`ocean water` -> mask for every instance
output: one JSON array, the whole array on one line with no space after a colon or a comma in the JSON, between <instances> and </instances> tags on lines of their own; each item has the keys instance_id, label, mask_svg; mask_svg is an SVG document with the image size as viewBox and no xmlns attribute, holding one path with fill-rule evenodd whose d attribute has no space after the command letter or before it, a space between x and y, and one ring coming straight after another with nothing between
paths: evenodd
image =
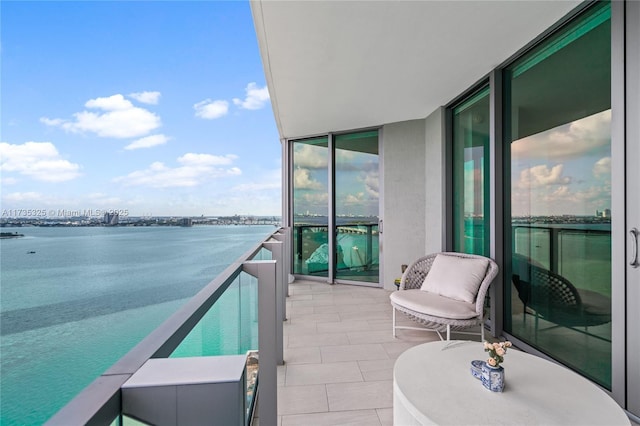
<instances>
[{"instance_id":1,"label":"ocean water","mask_svg":"<svg viewBox=\"0 0 640 426\"><path fill-rule=\"evenodd\" d=\"M274 226L247 226L146 227L2 228L3 232L15 232L26 234L22 239L0 239L0 425L37 425L43 423L87 385L120 358L230 264L274 230Z\"/></svg>"}]
</instances>

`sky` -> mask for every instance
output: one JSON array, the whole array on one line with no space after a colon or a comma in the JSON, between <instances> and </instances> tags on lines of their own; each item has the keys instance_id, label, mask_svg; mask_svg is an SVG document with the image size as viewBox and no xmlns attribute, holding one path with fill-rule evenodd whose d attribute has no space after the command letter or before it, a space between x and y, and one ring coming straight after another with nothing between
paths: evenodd
<instances>
[{"instance_id":1,"label":"sky","mask_svg":"<svg viewBox=\"0 0 640 426\"><path fill-rule=\"evenodd\" d=\"M281 215L281 149L267 89L248 1L109 1L4 1L0 2L1 37L0 150L1 201L3 217L16 216L16 210L34 210L31 214L56 213L60 210L103 211L107 210L126 211L129 216L160 216Z\"/></svg>"},{"instance_id":2,"label":"sky","mask_svg":"<svg viewBox=\"0 0 640 426\"><path fill-rule=\"evenodd\" d=\"M593 216L596 212L611 208L611 109L603 111L513 142L511 146L512 170L512 192L511 199L513 216L541 216L564 215Z\"/></svg>"}]
</instances>

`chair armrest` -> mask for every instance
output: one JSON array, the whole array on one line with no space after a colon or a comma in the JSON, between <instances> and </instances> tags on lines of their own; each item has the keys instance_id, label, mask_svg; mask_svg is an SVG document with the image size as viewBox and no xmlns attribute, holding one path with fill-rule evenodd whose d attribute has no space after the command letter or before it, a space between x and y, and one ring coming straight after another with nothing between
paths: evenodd
<instances>
[{"instance_id":1,"label":"chair armrest","mask_svg":"<svg viewBox=\"0 0 640 426\"><path fill-rule=\"evenodd\" d=\"M419 289L422 285L426 276L430 269L437 254L435 253L420 258L409 265L402 276L400 286L400 290L411 289Z\"/></svg>"}]
</instances>

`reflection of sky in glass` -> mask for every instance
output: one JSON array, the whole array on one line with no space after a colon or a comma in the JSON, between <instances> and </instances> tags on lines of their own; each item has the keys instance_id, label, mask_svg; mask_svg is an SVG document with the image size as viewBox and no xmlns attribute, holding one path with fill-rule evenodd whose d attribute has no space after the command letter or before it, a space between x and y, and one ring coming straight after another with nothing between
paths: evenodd
<instances>
[{"instance_id":1,"label":"reflection of sky in glass","mask_svg":"<svg viewBox=\"0 0 640 426\"><path fill-rule=\"evenodd\" d=\"M378 155L336 148L335 159L336 189L336 215L378 216L379 185ZM295 142L293 150L293 162L294 214L299 215L319 215L326 216L328 212L328 148L303 142Z\"/></svg>"},{"instance_id":2,"label":"reflection of sky in glass","mask_svg":"<svg viewBox=\"0 0 640 426\"><path fill-rule=\"evenodd\" d=\"M464 164L464 212L465 216L483 216L484 212L483 201L484 201L483 186L482 180L484 167L484 157L479 157L478 166L476 169L474 161L466 161ZM466 148L465 151L478 150L482 153L483 147L478 147L474 148ZM477 192L473 190L477 188Z\"/></svg>"},{"instance_id":3,"label":"reflection of sky in glass","mask_svg":"<svg viewBox=\"0 0 640 426\"><path fill-rule=\"evenodd\" d=\"M512 216L541 215L582 215L593 216L597 210L611 209L611 140L610 136L611 110L607 110L513 142L511 148Z\"/></svg>"},{"instance_id":4,"label":"reflection of sky in glass","mask_svg":"<svg viewBox=\"0 0 640 426\"><path fill-rule=\"evenodd\" d=\"M378 199L379 195L378 174L378 158L377 154L372 154L341 150L336 150L336 215L378 216Z\"/></svg>"},{"instance_id":5,"label":"reflection of sky in glass","mask_svg":"<svg viewBox=\"0 0 640 426\"><path fill-rule=\"evenodd\" d=\"M326 216L328 213L328 199L327 168L328 150L326 146L320 146L312 145L301 142L294 144L293 162L294 214L298 215L302 214L319 215Z\"/></svg>"}]
</instances>

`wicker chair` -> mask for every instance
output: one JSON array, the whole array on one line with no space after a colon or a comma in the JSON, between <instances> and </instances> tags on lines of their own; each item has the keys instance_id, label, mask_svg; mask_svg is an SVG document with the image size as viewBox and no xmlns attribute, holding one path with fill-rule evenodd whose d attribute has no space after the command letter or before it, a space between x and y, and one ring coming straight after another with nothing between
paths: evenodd
<instances>
[{"instance_id":1,"label":"wicker chair","mask_svg":"<svg viewBox=\"0 0 640 426\"><path fill-rule=\"evenodd\" d=\"M393 334L395 338L397 329L406 329L435 331L442 341L444 340L441 333L446 331L446 340L450 340L451 330L464 334L479 334L484 341L484 300L489 286L498 273L498 265L491 259L477 255L449 252L431 254L421 258L409 265L402 276L399 289L390 295L391 304L393 308ZM488 265L484 277L479 286L473 303L453 299L421 289L424 282L438 254L461 259L487 259ZM396 324L396 311L400 311L411 319L423 325L423 327L400 326ZM480 333L473 333L461 331L479 325L480 325Z\"/></svg>"}]
</instances>

